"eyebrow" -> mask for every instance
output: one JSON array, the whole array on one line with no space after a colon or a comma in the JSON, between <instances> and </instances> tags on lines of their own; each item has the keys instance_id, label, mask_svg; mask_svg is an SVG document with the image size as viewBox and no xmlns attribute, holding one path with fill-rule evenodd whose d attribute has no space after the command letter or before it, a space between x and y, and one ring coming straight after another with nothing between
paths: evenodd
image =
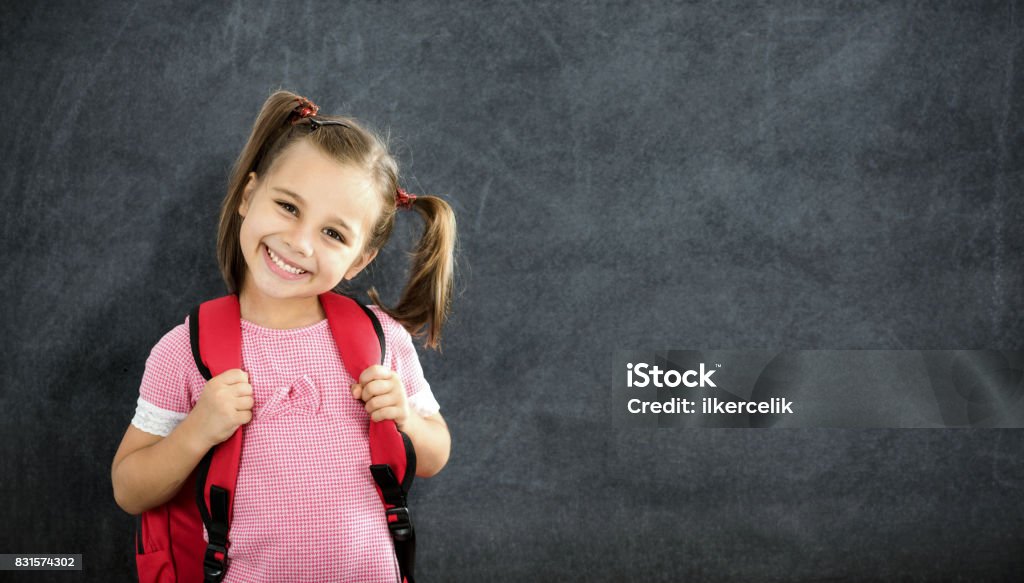
<instances>
[{"instance_id":1,"label":"eyebrow","mask_svg":"<svg viewBox=\"0 0 1024 583\"><path fill-rule=\"evenodd\" d=\"M297 199L301 203L306 204L306 202L300 195L285 188L276 186L273 189ZM335 216L334 221L340 226L351 233L355 231L339 216Z\"/></svg>"}]
</instances>

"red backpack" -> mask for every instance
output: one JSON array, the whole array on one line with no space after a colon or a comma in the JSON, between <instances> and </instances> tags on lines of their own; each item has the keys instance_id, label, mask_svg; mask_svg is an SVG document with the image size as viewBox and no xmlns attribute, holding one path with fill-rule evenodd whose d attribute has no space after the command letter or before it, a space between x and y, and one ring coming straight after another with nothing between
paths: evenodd
<instances>
[{"instance_id":1,"label":"red backpack","mask_svg":"<svg viewBox=\"0 0 1024 583\"><path fill-rule=\"evenodd\" d=\"M228 567L227 553L233 503L245 425L241 425L229 439L211 448L187 479L176 496L161 506L149 510L136 517L136 560L140 583L213 583L221 581ZM391 419L380 422L370 422L369 435L372 464L369 469L375 481L392 537L403 581L414 583L413 572L415 538L405 499L415 475L415 453L411 442ZM190 344L198 368L206 381L232 368L241 368L241 321L238 297L233 294L199 304L190 315ZM355 379L370 365L386 362L384 336L380 323L372 311L348 296L327 292L319 296L335 342L350 375ZM204 540L203 525L209 534L209 543Z\"/></svg>"}]
</instances>

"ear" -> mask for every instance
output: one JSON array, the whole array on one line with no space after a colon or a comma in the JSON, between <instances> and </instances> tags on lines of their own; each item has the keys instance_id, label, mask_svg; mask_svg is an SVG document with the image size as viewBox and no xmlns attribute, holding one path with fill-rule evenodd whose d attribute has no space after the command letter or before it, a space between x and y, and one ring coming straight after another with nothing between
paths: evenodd
<instances>
[{"instance_id":1,"label":"ear","mask_svg":"<svg viewBox=\"0 0 1024 583\"><path fill-rule=\"evenodd\" d=\"M351 266L345 276L345 280L350 280L356 277L366 266L370 264L377 255L378 251L374 249L371 253L365 254Z\"/></svg>"},{"instance_id":2,"label":"ear","mask_svg":"<svg viewBox=\"0 0 1024 583\"><path fill-rule=\"evenodd\" d=\"M250 172L248 176L248 180L243 190L242 199L239 205L238 212L240 216L245 217L248 212L253 194L255 192L258 182L256 172Z\"/></svg>"}]
</instances>

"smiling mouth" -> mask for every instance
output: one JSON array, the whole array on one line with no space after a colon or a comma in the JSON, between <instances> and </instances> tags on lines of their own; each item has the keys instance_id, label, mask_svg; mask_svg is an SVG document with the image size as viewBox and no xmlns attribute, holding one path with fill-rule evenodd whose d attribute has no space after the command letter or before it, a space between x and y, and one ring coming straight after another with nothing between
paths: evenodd
<instances>
[{"instance_id":1,"label":"smiling mouth","mask_svg":"<svg viewBox=\"0 0 1024 583\"><path fill-rule=\"evenodd\" d=\"M297 275L307 273L307 271L297 267L287 262L281 258L272 250L269 247L265 246L268 255L273 263L285 271Z\"/></svg>"}]
</instances>

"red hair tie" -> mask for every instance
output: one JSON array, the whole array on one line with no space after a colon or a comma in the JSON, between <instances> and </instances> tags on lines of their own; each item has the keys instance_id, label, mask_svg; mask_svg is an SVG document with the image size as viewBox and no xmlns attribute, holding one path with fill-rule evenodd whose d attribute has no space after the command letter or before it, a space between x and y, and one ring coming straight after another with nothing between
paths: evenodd
<instances>
[{"instance_id":1,"label":"red hair tie","mask_svg":"<svg viewBox=\"0 0 1024 583\"><path fill-rule=\"evenodd\" d=\"M403 209L410 209L416 199L416 195L407 193L404 189L398 186L396 193L396 208Z\"/></svg>"},{"instance_id":2,"label":"red hair tie","mask_svg":"<svg viewBox=\"0 0 1024 583\"><path fill-rule=\"evenodd\" d=\"M301 119L317 115L319 108L317 105L307 98L299 96L297 97L298 105L293 110L291 122L293 125Z\"/></svg>"}]
</instances>

